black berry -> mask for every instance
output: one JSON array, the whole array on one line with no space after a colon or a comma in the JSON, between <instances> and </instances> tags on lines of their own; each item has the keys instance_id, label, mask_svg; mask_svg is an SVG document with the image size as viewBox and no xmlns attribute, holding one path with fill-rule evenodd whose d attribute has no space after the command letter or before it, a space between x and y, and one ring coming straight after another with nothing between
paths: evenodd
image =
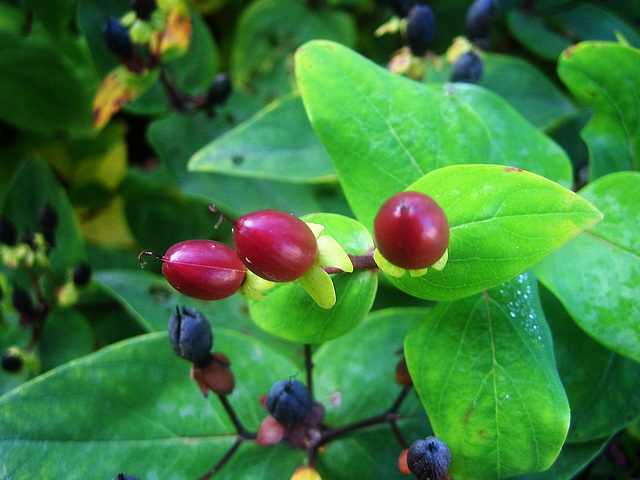
<instances>
[{"instance_id":1,"label":"black berry","mask_svg":"<svg viewBox=\"0 0 640 480\"><path fill-rule=\"evenodd\" d=\"M56 210L52 205L47 203L47 204L40 208L37 216L40 227L40 231L43 235L45 239L50 246L55 246L55 231L59 222L58 214Z\"/></svg>"},{"instance_id":2,"label":"black berry","mask_svg":"<svg viewBox=\"0 0 640 480\"><path fill-rule=\"evenodd\" d=\"M447 475L449 466L451 462L451 454L446 444L441 440L434 436L430 436L423 440L418 440L413 443L409 449L407 455L407 464L410 470L421 480L439 480L443 478Z\"/></svg>"},{"instance_id":3,"label":"black berry","mask_svg":"<svg viewBox=\"0 0 640 480\"><path fill-rule=\"evenodd\" d=\"M22 314L30 314L34 312L34 306L32 298L29 292L25 289L17 285L15 285L12 292L12 300L14 307L16 311Z\"/></svg>"},{"instance_id":4,"label":"black berry","mask_svg":"<svg viewBox=\"0 0 640 480\"><path fill-rule=\"evenodd\" d=\"M224 72L216 76L208 89L206 103L211 106L218 105L223 105L228 98L232 90L232 86L230 76Z\"/></svg>"},{"instance_id":5,"label":"black berry","mask_svg":"<svg viewBox=\"0 0 640 480\"><path fill-rule=\"evenodd\" d=\"M198 367L202 368L206 366L210 363L210 352L213 342L213 335L211 327L206 318L196 309L187 307L183 307L182 312L178 306L175 314L171 316L168 326L169 336L174 350L177 355L193 363Z\"/></svg>"},{"instance_id":6,"label":"black berry","mask_svg":"<svg viewBox=\"0 0 640 480\"><path fill-rule=\"evenodd\" d=\"M3 369L7 371L12 373L17 372L22 368L23 364L23 360L19 356L8 353L3 354L1 363Z\"/></svg>"},{"instance_id":7,"label":"black berry","mask_svg":"<svg viewBox=\"0 0 640 480\"><path fill-rule=\"evenodd\" d=\"M155 0L130 0L131 8L135 11L138 18L146 21L150 20L152 14L157 7Z\"/></svg>"},{"instance_id":8,"label":"black berry","mask_svg":"<svg viewBox=\"0 0 640 480\"><path fill-rule=\"evenodd\" d=\"M483 73L483 61L478 55L472 52L466 52L459 57L455 62L452 67L449 80L452 82L478 83Z\"/></svg>"},{"instance_id":9,"label":"black berry","mask_svg":"<svg viewBox=\"0 0 640 480\"><path fill-rule=\"evenodd\" d=\"M290 427L299 424L305 420L312 410L313 402L308 388L301 381L291 380L281 380L277 382L271 387L266 402L266 407L269 412L279 423Z\"/></svg>"},{"instance_id":10,"label":"black berry","mask_svg":"<svg viewBox=\"0 0 640 480\"><path fill-rule=\"evenodd\" d=\"M467 38L474 43L484 43L488 44L489 40L490 24L492 17L496 12L498 7L497 0L475 0L468 10L465 22L465 29Z\"/></svg>"},{"instance_id":11,"label":"black berry","mask_svg":"<svg viewBox=\"0 0 640 480\"><path fill-rule=\"evenodd\" d=\"M415 0L390 0L390 6L393 11L398 17L403 18L407 16L416 3Z\"/></svg>"},{"instance_id":12,"label":"black berry","mask_svg":"<svg viewBox=\"0 0 640 480\"><path fill-rule=\"evenodd\" d=\"M139 478L133 475L132 475L120 473L119 474L112 478L112 480L140 480Z\"/></svg>"},{"instance_id":13,"label":"black berry","mask_svg":"<svg viewBox=\"0 0 640 480\"><path fill-rule=\"evenodd\" d=\"M74 266L73 273L73 280L74 284L78 287L82 287L87 285L91 279L91 275L92 271L91 267L88 263L84 262L80 262Z\"/></svg>"},{"instance_id":14,"label":"black berry","mask_svg":"<svg viewBox=\"0 0 640 480\"><path fill-rule=\"evenodd\" d=\"M125 59L130 58L134 52L134 48L127 28L121 25L118 19L114 17L110 17L103 29L104 39L109 50Z\"/></svg>"},{"instance_id":15,"label":"black berry","mask_svg":"<svg viewBox=\"0 0 640 480\"><path fill-rule=\"evenodd\" d=\"M413 55L418 56L424 56L427 51L429 45L433 40L435 36L436 21L434 11L427 5L418 4L412 8L408 16L406 32L407 43Z\"/></svg>"},{"instance_id":16,"label":"black berry","mask_svg":"<svg viewBox=\"0 0 640 480\"><path fill-rule=\"evenodd\" d=\"M5 217L0 217L0 243L5 244L10 246L14 246L17 242L18 237L17 232L15 225L12 221Z\"/></svg>"}]
</instances>

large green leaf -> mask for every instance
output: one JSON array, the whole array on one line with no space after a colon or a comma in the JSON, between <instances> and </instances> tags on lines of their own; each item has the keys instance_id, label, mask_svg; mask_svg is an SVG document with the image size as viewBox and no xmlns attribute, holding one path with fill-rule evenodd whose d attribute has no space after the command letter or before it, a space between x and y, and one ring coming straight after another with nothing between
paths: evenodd
<instances>
[{"instance_id":1,"label":"large green leaf","mask_svg":"<svg viewBox=\"0 0 640 480\"><path fill-rule=\"evenodd\" d=\"M81 39L65 37L64 42L54 44L47 36L34 34L27 37L2 30L0 34L0 42L3 46L3 53L0 57L0 118L4 121L23 129L49 134L68 132L75 134L87 134L93 132L92 115L92 102L98 83L89 58L88 50Z\"/></svg>"},{"instance_id":2,"label":"large green leaf","mask_svg":"<svg viewBox=\"0 0 640 480\"><path fill-rule=\"evenodd\" d=\"M396 365L403 357L399 354L406 334L413 325L425 316L429 308L394 308L377 311L368 316L362 324L341 338L323 344L315 353L313 358L316 372L315 397L326 407L326 423L334 427L341 426L378 415L388 410L401 391L401 387L394 382ZM330 444L326 452L319 454L319 471L323 478L335 480L366 479L382 478L387 479L400 479L407 478L398 471L397 462L402 447L395 438L389 425L383 424L368 428ZM431 428L418 398L412 391L403 403L398 413L402 416L398 423L404 439L410 443L431 434Z\"/></svg>"},{"instance_id":3,"label":"large green leaf","mask_svg":"<svg viewBox=\"0 0 640 480\"><path fill-rule=\"evenodd\" d=\"M436 434L447 443L452 453L451 475L460 480L497 479L513 475L545 470L553 463L563 444L569 427L569 405L556 368L550 332L540 305L535 278L526 272L508 283L480 294L450 303L440 303L425 319L409 332L405 341L405 354L410 373Z\"/></svg>"},{"instance_id":4,"label":"large green leaf","mask_svg":"<svg viewBox=\"0 0 640 480\"><path fill-rule=\"evenodd\" d=\"M11 480L73 478L110 478L123 471L144 478L198 479L221 459L236 440L236 431L215 394L205 401L196 385L189 377L189 364L174 354L166 334L157 333L138 337L115 345L54 370L0 397L0 463ZM266 413L258 401L258 396L267 392L274 382L296 373L297 367L264 345L241 334L219 329L214 331L214 350L226 353L231 360L237 388L228 398L248 430L255 432ZM277 461L272 467L262 464L266 477L279 478ZM255 478L226 469L220 472L220 478Z\"/></svg>"},{"instance_id":5,"label":"large green leaf","mask_svg":"<svg viewBox=\"0 0 640 480\"><path fill-rule=\"evenodd\" d=\"M615 353L596 342L578 328L559 301L544 287L541 291L541 298L546 317L552 330L559 373L566 391L571 409L571 425L567 441L575 443L606 439L628 425L632 420L640 417L640 391L637 386L640 376L640 364Z\"/></svg>"},{"instance_id":6,"label":"large green leaf","mask_svg":"<svg viewBox=\"0 0 640 480\"><path fill-rule=\"evenodd\" d=\"M359 325L368 313L374 300L377 286L377 274L369 270L358 270L350 274L337 274L333 276L337 300L335 305L329 309L322 308L315 303L300 284L290 282L277 284L265 293L266 299L249 302L250 313L253 320L262 328L272 334L290 340L302 343L319 343L339 337ZM368 231L355 220L335 214L313 214L305 216L302 220L326 226L322 233L331 236L350 254L359 255L365 254L373 248L373 241Z\"/></svg>"},{"instance_id":7,"label":"large green leaf","mask_svg":"<svg viewBox=\"0 0 640 480\"><path fill-rule=\"evenodd\" d=\"M233 42L231 73L237 87L257 95L262 99L271 100L291 91L294 83L291 78L291 61L295 49L307 41L315 39L325 39L332 40L348 45L354 45L356 36L353 19L346 13L325 8L313 10L307 3L296 0L255 0L243 12L236 27L236 35Z\"/></svg>"},{"instance_id":8,"label":"large green leaf","mask_svg":"<svg viewBox=\"0 0 640 480\"><path fill-rule=\"evenodd\" d=\"M601 210L604 215L603 221L545 259L534 268L539 279L559 298L578 325L594 339L618 353L640 362L640 252L640 232L637 227L640 222L640 172L618 172L603 177L589 184L579 193Z\"/></svg>"},{"instance_id":9,"label":"large green leaf","mask_svg":"<svg viewBox=\"0 0 640 480\"><path fill-rule=\"evenodd\" d=\"M522 58L509 55L489 53L485 52L482 57L483 63L483 71L482 76L478 84L498 94L520 113L525 118L535 126L542 129L548 129L566 117L575 113L576 109L559 89L544 73ZM442 55L432 62L428 62L428 71L425 78L426 82L448 82L452 66L446 61L446 55Z\"/></svg>"},{"instance_id":10,"label":"large green leaf","mask_svg":"<svg viewBox=\"0 0 640 480\"><path fill-rule=\"evenodd\" d=\"M562 150L520 116L500 97L478 86L466 84L431 85L418 83L393 74L343 46L327 41L306 43L296 54L296 71L299 87L312 125L332 158L351 208L362 223L370 228L377 210L385 200L432 170L449 165L489 163L509 165L537 173L569 187L571 179L570 163Z\"/></svg>"},{"instance_id":11,"label":"large green leaf","mask_svg":"<svg viewBox=\"0 0 640 480\"><path fill-rule=\"evenodd\" d=\"M525 270L599 220L602 215L588 202L571 191L540 176L508 167L493 165L458 165L432 171L407 189L428 194L443 208L450 226L449 260L443 271L429 269L425 275L416 278L406 274L400 278L390 278L391 282L402 290L417 297L435 300L452 300L471 295L504 282Z\"/></svg>"},{"instance_id":12,"label":"large green leaf","mask_svg":"<svg viewBox=\"0 0 640 480\"><path fill-rule=\"evenodd\" d=\"M275 101L246 122L216 139L200 150L190 159L189 170L218 173L234 176L261 178L296 183L322 182L335 179L335 170L329 156L310 125L301 101L299 97L288 97Z\"/></svg>"},{"instance_id":13,"label":"large green leaf","mask_svg":"<svg viewBox=\"0 0 640 480\"><path fill-rule=\"evenodd\" d=\"M640 153L640 51L620 44L585 42L566 49L559 60L558 74L574 96L581 102L594 109L594 115L581 134L589 149L590 156L589 177L594 179L611 172L623 170L637 170L639 166L637 159Z\"/></svg>"}]
</instances>

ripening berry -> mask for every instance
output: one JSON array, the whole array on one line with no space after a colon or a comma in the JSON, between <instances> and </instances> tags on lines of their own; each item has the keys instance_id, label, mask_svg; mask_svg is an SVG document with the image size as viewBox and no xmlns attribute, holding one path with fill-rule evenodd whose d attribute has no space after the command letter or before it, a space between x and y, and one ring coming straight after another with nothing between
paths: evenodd
<instances>
[{"instance_id":1,"label":"ripening berry","mask_svg":"<svg viewBox=\"0 0 640 480\"><path fill-rule=\"evenodd\" d=\"M466 52L459 57L455 62L452 67L449 81L454 82L478 83L483 73L483 61L478 55L472 52Z\"/></svg>"},{"instance_id":2,"label":"ripening berry","mask_svg":"<svg viewBox=\"0 0 640 480\"><path fill-rule=\"evenodd\" d=\"M270 390L266 402L267 411L281 424L290 427L298 424L304 421L311 412L313 405L311 395L307 387L299 380L281 380L275 383Z\"/></svg>"},{"instance_id":3,"label":"ripening berry","mask_svg":"<svg viewBox=\"0 0 640 480\"><path fill-rule=\"evenodd\" d=\"M246 273L245 267L234 250L230 247L219 242L207 240L188 240L176 244L169 248L163 258L162 272L169 283L177 290L185 295L205 300L219 300L230 296L237 292L245 277Z\"/></svg>"},{"instance_id":4,"label":"ripening berry","mask_svg":"<svg viewBox=\"0 0 640 480\"><path fill-rule=\"evenodd\" d=\"M286 282L295 280L308 271L315 261L319 252L315 236L309 227L301 220L293 215L273 210L262 210L242 216L236 223L233 230L233 242L238 255L247 268L260 277L273 282Z\"/></svg>"},{"instance_id":5,"label":"ripening berry","mask_svg":"<svg viewBox=\"0 0 640 480\"><path fill-rule=\"evenodd\" d=\"M435 36L436 21L434 11L427 5L418 4L411 9L407 19L406 33L407 43L413 55L418 56L424 56Z\"/></svg>"},{"instance_id":6,"label":"ripening berry","mask_svg":"<svg viewBox=\"0 0 640 480\"><path fill-rule=\"evenodd\" d=\"M448 473L448 469L451 462L451 454L446 444L438 438L433 436L429 436L424 440L417 440L412 444L407 453L407 464L410 470L421 480L439 480L444 478Z\"/></svg>"},{"instance_id":7,"label":"ripening berry","mask_svg":"<svg viewBox=\"0 0 640 480\"><path fill-rule=\"evenodd\" d=\"M171 316L168 326L169 336L175 353L182 358L194 363L197 367L202 368L206 367L210 362L211 357L210 353L213 343L213 335L211 326L203 314L193 308L183 307L181 312L178 306L175 314Z\"/></svg>"},{"instance_id":8,"label":"ripening berry","mask_svg":"<svg viewBox=\"0 0 640 480\"><path fill-rule=\"evenodd\" d=\"M489 43L490 23L493 16L496 13L498 6L497 0L475 0L468 10L465 22L465 29L467 38L472 42L477 43Z\"/></svg>"},{"instance_id":9,"label":"ripening berry","mask_svg":"<svg viewBox=\"0 0 640 480\"><path fill-rule=\"evenodd\" d=\"M407 269L420 269L430 267L443 256L447 248L449 240L449 227L445 214L438 204L430 197L422 193L408 191L396 194L384 203L380 209L374 221L374 234L377 248L384 258L394 265Z\"/></svg>"}]
</instances>

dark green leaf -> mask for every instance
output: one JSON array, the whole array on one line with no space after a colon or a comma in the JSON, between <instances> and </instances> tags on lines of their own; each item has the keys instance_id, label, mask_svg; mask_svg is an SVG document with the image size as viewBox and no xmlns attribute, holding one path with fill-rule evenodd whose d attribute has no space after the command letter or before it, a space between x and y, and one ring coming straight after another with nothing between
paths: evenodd
<instances>
[{"instance_id":1,"label":"dark green leaf","mask_svg":"<svg viewBox=\"0 0 640 480\"><path fill-rule=\"evenodd\" d=\"M235 176L270 179L294 183L324 182L335 179L335 170L329 156L310 125L301 101L299 97L289 97L275 101L246 122L216 139L198 152L191 158L188 170L217 173Z\"/></svg>"},{"instance_id":2,"label":"dark green leaf","mask_svg":"<svg viewBox=\"0 0 640 480\"><path fill-rule=\"evenodd\" d=\"M556 368L550 332L540 306L535 279L526 272L507 283L481 294L450 303L441 303L406 336L405 353L410 373L436 434L447 443L452 453L451 475L459 480L497 478L545 470L553 463L563 444L569 427L569 405Z\"/></svg>"},{"instance_id":3,"label":"dark green leaf","mask_svg":"<svg viewBox=\"0 0 640 480\"><path fill-rule=\"evenodd\" d=\"M347 13L328 9L310 9L305 2L294 0L257 0L244 10L236 29L236 36L233 42L231 73L235 83L241 89L255 94L268 101L292 91L291 67L292 57L295 49L307 41L320 38L336 41L346 45L353 45L355 41L354 22Z\"/></svg>"},{"instance_id":4,"label":"dark green leaf","mask_svg":"<svg viewBox=\"0 0 640 480\"><path fill-rule=\"evenodd\" d=\"M11 480L75 478L111 478L119 472L129 472L141 478L168 478L190 480L201 477L220 460L236 440L236 431L215 394L205 401L196 385L189 377L189 364L175 355L166 334L158 333L141 336L115 345L83 359L66 364L0 397L0 462ZM267 392L275 381L288 377L298 369L278 354L249 337L217 328L214 333L214 350L229 355L237 382L235 392L227 397L240 416L245 427L255 432L266 413L258 401L258 396ZM239 478L227 469L220 478Z\"/></svg>"},{"instance_id":5,"label":"dark green leaf","mask_svg":"<svg viewBox=\"0 0 640 480\"><path fill-rule=\"evenodd\" d=\"M455 300L498 285L525 270L599 220L603 216L593 206L571 191L540 176L508 167L493 165L458 165L432 171L407 189L428 194L443 208L450 225L449 259L443 271L429 269L426 275L414 278L407 274L400 278L389 278L392 283L409 294L433 300Z\"/></svg>"},{"instance_id":6,"label":"dark green leaf","mask_svg":"<svg viewBox=\"0 0 640 480\"><path fill-rule=\"evenodd\" d=\"M618 172L602 177L578 192L603 212L604 220L545 259L534 268L540 279L561 301L580 328L605 346L622 355L640 362L640 302L640 232L637 227L640 222L640 172Z\"/></svg>"},{"instance_id":7,"label":"dark green leaf","mask_svg":"<svg viewBox=\"0 0 640 480\"><path fill-rule=\"evenodd\" d=\"M359 220L369 228L380 205L388 198L432 170L449 165L487 163L504 164L532 171L569 186L571 178L570 163L562 150L520 116L498 96L478 86L465 84L450 84L439 86L418 83L393 74L343 46L330 42L319 41L307 43L296 54L296 71L299 87L312 125L334 161L349 204Z\"/></svg>"},{"instance_id":8,"label":"dark green leaf","mask_svg":"<svg viewBox=\"0 0 640 480\"><path fill-rule=\"evenodd\" d=\"M544 288L541 292L542 305L552 330L559 374L565 387L571 408L571 425L567 441L572 442L582 442L606 439L629 424L634 419L640 417L640 392L638 388L638 378L640 378L640 364L630 359L618 355L596 342L578 328L559 301Z\"/></svg>"},{"instance_id":9,"label":"dark green leaf","mask_svg":"<svg viewBox=\"0 0 640 480\"><path fill-rule=\"evenodd\" d=\"M69 308L63 308L55 307L47 316L45 326L41 338L39 339L37 353L42 365L42 372L59 365L92 352L94 348L94 336L87 318L76 310Z\"/></svg>"},{"instance_id":10,"label":"dark green leaf","mask_svg":"<svg viewBox=\"0 0 640 480\"><path fill-rule=\"evenodd\" d=\"M277 284L265 293L266 298L259 301L250 301L249 306L252 319L262 328L272 334L290 340L302 343L319 343L333 339L343 335L361 323L370 309L374 299L377 286L377 274L367 270L358 270L350 274L338 274L333 276L337 300L335 305L329 309L319 307L299 284L290 282ZM335 214L314 214L303 217L303 220L325 226L324 234L332 236L348 253L359 255L364 254L373 247L373 241L367 230L355 220Z\"/></svg>"},{"instance_id":11,"label":"dark green leaf","mask_svg":"<svg viewBox=\"0 0 640 480\"><path fill-rule=\"evenodd\" d=\"M611 172L638 169L637 159L640 153L640 51L620 44L614 44L587 42L567 49L560 58L558 68L559 76L578 100L594 110L594 115L581 134L590 150L589 178L594 179Z\"/></svg>"}]
</instances>

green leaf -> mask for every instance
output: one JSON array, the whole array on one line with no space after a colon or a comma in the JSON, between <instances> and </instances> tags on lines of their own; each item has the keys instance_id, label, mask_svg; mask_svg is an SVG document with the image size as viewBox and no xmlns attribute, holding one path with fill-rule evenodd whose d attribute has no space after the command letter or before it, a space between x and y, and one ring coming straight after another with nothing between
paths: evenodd
<instances>
[{"instance_id":1,"label":"green leaf","mask_svg":"<svg viewBox=\"0 0 640 480\"><path fill-rule=\"evenodd\" d=\"M604 213L604 220L539 263L535 268L538 277L561 301L577 324L594 339L617 353L640 362L640 306L640 234L637 226L640 222L640 172L618 172L603 177L587 185L579 193Z\"/></svg>"},{"instance_id":2,"label":"green leaf","mask_svg":"<svg viewBox=\"0 0 640 480\"><path fill-rule=\"evenodd\" d=\"M67 131L73 134L88 134L93 131L92 116L92 106L93 96L97 86L97 79L93 71L89 57L82 40L68 39L63 43L54 43L48 38L34 34L27 37L0 31L0 42L3 46L3 53L0 57L0 119L25 130L48 134L58 133Z\"/></svg>"},{"instance_id":3,"label":"green leaf","mask_svg":"<svg viewBox=\"0 0 640 480\"><path fill-rule=\"evenodd\" d=\"M353 273L333 275L337 301L331 309L323 309L314 302L300 284L290 282L277 284L272 289L265 292L266 298L262 300L249 302L250 314L255 323L271 334L300 343L319 343L340 337L361 323L370 309L374 299L377 286L377 276L375 272L364 270L358 270ZM323 234L332 236L344 249L347 253L358 255L364 254L373 247L373 241L367 230L355 220L335 214L314 214L303 217L304 221L324 225Z\"/></svg>"},{"instance_id":4,"label":"green leaf","mask_svg":"<svg viewBox=\"0 0 640 480\"><path fill-rule=\"evenodd\" d=\"M603 216L591 204L571 191L540 176L508 167L493 165L458 165L435 170L407 188L430 195L446 213L450 228L449 259L442 272L431 267L423 277L413 277L389 278L392 283L405 292L418 297L436 300L453 300L474 294L502 283L528 268L599 220Z\"/></svg>"},{"instance_id":5,"label":"green leaf","mask_svg":"<svg viewBox=\"0 0 640 480\"><path fill-rule=\"evenodd\" d=\"M541 71L525 60L514 56L484 52L482 56L483 64L483 74L478 84L499 95L513 107L526 119L538 128L546 130L563 119L575 113L576 109L554 83ZM446 55L442 55L433 62L428 63L428 71L425 78L426 82L446 82L450 76L451 66L446 59Z\"/></svg>"},{"instance_id":6,"label":"green leaf","mask_svg":"<svg viewBox=\"0 0 640 480\"><path fill-rule=\"evenodd\" d=\"M75 309L54 307L47 316L42 335L37 344L37 351L43 371L45 371L74 359L91 353L94 348L94 337L91 327L87 318Z\"/></svg>"},{"instance_id":7,"label":"green leaf","mask_svg":"<svg viewBox=\"0 0 640 480\"><path fill-rule=\"evenodd\" d=\"M8 192L2 213L14 222L19 232L39 232L40 228L37 219L39 209L49 203L58 213L59 222L55 232L56 246L50 253L51 268L60 283L64 283L67 279L67 273L77 262L86 258L86 251L84 241L81 235L76 217L65 193L47 165L43 162L36 160L31 160L23 163L19 169Z\"/></svg>"},{"instance_id":8,"label":"green leaf","mask_svg":"<svg viewBox=\"0 0 640 480\"><path fill-rule=\"evenodd\" d=\"M76 11L78 0L58 0L54 1L44 0L26 0L25 3L35 19L41 22L51 36L55 38L70 32Z\"/></svg>"},{"instance_id":9,"label":"green leaf","mask_svg":"<svg viewBox=\"0 0 640 480\"><path fill-rule=\"evenodd\" d=\"M609 173L622 170L637 170L639 166L636 159L640 156L640 51L620 44L586 42L567 49L559 59L558 74L574 96L581 102L594 109L594 115L581 134L589 149L590 158L589 169L589 178L594 179Z\"/></svg>"},{"instance_id":10,"label":"green leaf","mask_svg":"<svg viewBox=\"0 0 640 480\"><path fill-rule=\"evenodd\" d=\"M559 301L547 289L541 289L541 296L543 308L552 330L559 374L565 387L571 409L571 425L567 441L572 443L606 439L628 425L633 419L640 418L640 392L637 387L640 376L640 364L617 354L599 344L578 328Z\"/></svg>"},{"instance_id":11,"label":"green leaf","mask_svg":"<svg viewBox=\"0 0 640 480\"><path fill-rule=\"evenodd\" d=\"M556 369L550 332L540 306L535 278L524 272L508 283L484 293L454 302L438 304L426 319L409 332L405 341L405 354L410 373L436 435L446 441L452 453L451 475L459 480L498 478L545 470L553 463L563 444L569 427L569 405Z\"/></svg>"},{"instance_id":12,"label":"green leaf","mask_svg":"<svg viewBox=\"0 0 640 480\"><path fill-rule=\"evenodd\" d=\"M275 101L251 118L234 129L219 137L194 154L189 163L189 170L218 173L227 175L275 180L294 183L317 183L335 180L335 170L329 156L310 125L301 101L299 97L288 97Z\"/></svg>"},{"instance_id":13,"label":"green leaf","mask_svg":"<svg viewBox=\"0 0 640 480\"><path fill-rule=\"evenodd\" d=\"M215 394L205 400L196 385L189 377L189 364L174 354L166 334L158 333L137 337L104 349L95 354L64 365L0 397L0 460L8 477L14 480L38 478L44 480L62 478L111 478L119 472L134 472L142 478L168 478L190 480L201 477L220 460L237 439L236 431ZM274 351L247 336L218 328L214 333L214 349L229 355L236 380L236 390L227 397L248 430L255 432L266 413L258 401L258 395L267 392L275 381L288 377L298 369ZM58 459L43 466L42 459ZM222 478L236 478L227 470Z\"/></svg>"},{"instance_id":14,"label":"green leaf","mask_svg":"<svg viewBox=\"0 0 640 480\"><path fill-rule=\"evenodd\" d=\"M427 314L429 308L394 308L374 312L368 316L362 324L344 336L319 347L313 357L316 375L314 391L316 399L326 407L326 422L334 427L342 426L381 414L389 409L402 390L394 381L396 365L403 358L399 351L402 347L404 337L411 327ZM341 480L382 478L387 479L407 479L400 472L397 465L402 446L397 442L388 423L361 430L330 444L326 452L319 455L319 472L323 478ZM398 412L401 416L398 425L403 436L408 442L428 436L432 431L418 398L411 393L402 404ZM359 456L354 462L354 451Z\"/></svg>"},{"instance_id":15,"label":"green leaf","mask_svg":"<svg viewBox=\"0 0 640 480\"><path fill-rule=\"evenodd\" d=\"M566 38L560 35L549 26L543 17L539 16L528 15L520 10L515 8L508 11L505 18L510 31L519 42L532 52L542 58L549 61L555 61L564 49L571 46L572 42Z\"/></svg>"},{"instance_id":16,"label":"green leaf","mask_svg":"<svg viewBox=\"0 0 640 480\"><path fill-rule=\"evenodd\" d=\"M236 35L233 41L231 74L236 86L244 91L256 94L262 99L271 100L291 91L294 83L291 77L291 61L295 49L307 41L320 38L331 40L348 45L355 44L356 33L353 20L347 13L328 9L311 9L306 3L295 0L256 0L243 11L236 28Z\"/></svg>"},{"instance_id":17,"label":"green leaf","mask_svg":"<svg viewBox=\"0 0 640 480\"><path fill-rule=\"evenodd\" d=\"M375 214L385 200L432 170L450 165L483 163L504 164L535 172L567 186L571 185L571 166L563 151L520 116L503 99L480 87L462 83L441 85L421 84L393 74L343 46L328 41L315 41L302 46L296 55L296 72L298 83L311 123L333 160L346 196L354 213L365 226L371 227Z\"/></svg>"}]
</instances>

